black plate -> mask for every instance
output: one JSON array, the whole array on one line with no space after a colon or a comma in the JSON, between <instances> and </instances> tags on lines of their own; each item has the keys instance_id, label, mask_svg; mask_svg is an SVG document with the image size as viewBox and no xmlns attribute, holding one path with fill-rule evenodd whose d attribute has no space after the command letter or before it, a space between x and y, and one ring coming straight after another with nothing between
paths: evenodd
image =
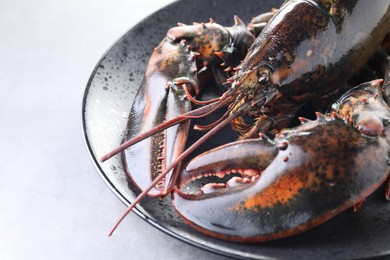
<instances>
[{"instance_id":1,"label":"black plate","mask_svg":"<svg viewBox=\"0 0 390 260\"><path fill-rule=\"evenodd\" d=\"M123 138L129 111L135 94L141 82L146 64L153 49L164 36L169 28L175 26L178 21L189 24L195 21L208 21L211 16L219 23L228 26L233 24L232 16L236 14L246 22L253 16L279 6L284 1L250 0L201 0L193 1L188 0L176 2L157 12L141 22L118 40L99 62L92 74L86 89L83 104L83 122L85 137L88 149L99 172L108 185L127 206L133 200L138 192L129 183L123 168L121 157L117 156L104 163L99 162L98 158L121 143ZM163 200L146 198L137 206L136 213L151 224L165 232L193 245L218 253L239 258L278 258L282 257L297 258L358 258L390 255L390 204L383 200L384 189L382 188L366 200L358 214L348 210L317 228L289 238L258 244L244 244L227 242L207 237L188 227L171 208L169 198Z\"/></svg>"}]
</instances>

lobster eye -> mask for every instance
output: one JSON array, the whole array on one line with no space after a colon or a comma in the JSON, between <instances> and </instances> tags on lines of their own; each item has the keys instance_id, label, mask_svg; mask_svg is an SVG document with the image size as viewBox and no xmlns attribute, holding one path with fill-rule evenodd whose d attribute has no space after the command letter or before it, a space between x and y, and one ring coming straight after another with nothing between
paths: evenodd
<instances>
[{"instance_id":1,"label":"lobster eye","mask_svg":"<svg viewBox=\"0 0 390 260\"><path fill-rule=\"evenodd\" d=\"M269 78L267 74L263 74L259 77L258 82L262 85L264 85L268 83L269 79Z\"/></svg>"}]
</instances>

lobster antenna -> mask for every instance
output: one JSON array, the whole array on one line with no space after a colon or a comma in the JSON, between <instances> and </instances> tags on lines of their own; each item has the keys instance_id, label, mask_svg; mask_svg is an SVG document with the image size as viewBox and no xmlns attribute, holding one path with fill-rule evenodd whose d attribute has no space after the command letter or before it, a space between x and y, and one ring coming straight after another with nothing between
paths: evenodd
<instances>
[{"instance_id":1,"label":"lobster antenna","mask_svg":"<svg viewBox=\"0 0 390 260\"><path fill-rule=\"evenodd\" d=\"M198 99L194 98L188 89L187 85L184 83L182 86L186 94L186 97L193 103L197 105L205 105L213 103L218 101L222 98L220 97L219 97L212 99L203 101Z\"/></svg>"},{"instance_id":2,"label":"lobster antenna","mask_svg":"<svg viewBox=\"0 0 390 260\"><path fill-rule=\"evenodd\" d=\"M214 122L210 124L206 125L195 125L194 128L196 130L202 131L206 131L211 129L215 127L226 118L227 118L228 113L231 111L229 109L224 115Z\"/></svg>"},{"instance_id":3,"label":"lobster antenna","mask_svg":"<svg viewBox=\"0 0 390 260\"><path fill-rule=\"evenodd\" d=\"M237 111L231 114L224 120L214 128L212 129L194 143L189 147L179 156L160 174L153 181L146 189L142 191L130 205L111 230L108 235L111 236L115 231L119 225L123 220L133 209L148 193L151 189L157 185L166 175L169 172L186 158L190 154L197 148L212 136L215 134L229 123L242 112Z\"/></svg>"},{"instance_id":4,"label":"lobster antenna","mask_svg":"<svg viewBox=\"0 0 390 260\"><path fill-rule=\"evenodd\" d=\"M125 142L120 145L100 158L101 162L103 162L109 159L114 156L120 152L137 143L151 136L168 128L181 122L192 118L201 117L205 116L219 108L227 103L231 99L225 98L220 100L200 108L190 111L170 120L160 124L153 128Z\"/></svg>"},{"instance_id":5,"label":"lobster antenna","mask_svg":"<svg viewBox=\"0 0 390 260\"><path fill-rule=\"evenodd\" d=\"M210 130L212 128L216 127L221 122L228 117L228 116L234 108L240 99L241 95L240 93L236 99L236 101L229 106L229 107L222 117L220 118L216 121L208 125L200 126L202 125L195 125L194 128L195 130L204 131Z\"/></svg>"}]
</instances>

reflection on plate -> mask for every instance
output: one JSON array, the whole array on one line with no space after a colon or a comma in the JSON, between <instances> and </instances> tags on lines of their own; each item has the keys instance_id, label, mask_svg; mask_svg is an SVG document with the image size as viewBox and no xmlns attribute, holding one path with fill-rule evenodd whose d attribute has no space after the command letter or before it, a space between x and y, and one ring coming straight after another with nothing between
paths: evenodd
<instances>
[{"instance_id":1,"label":"reflection on plate","mask_svg":"<svg viewBox=\"0 0 390 260\"><path fill-rule=\"evenodd\" d=\"M121 156L117 156L104 163L100 163L98 158L121 143L124 133L132 101L143 77L143 73L152 50L164 36L166 31L179 21L190 24L194 21L208 21L211 16L219 23L228 26L232 25L235 14L245 21L249 21L252 16L269 10L273 7L277 7L284 1L248 0L201 0L195 1L188 0L176 2L157 12L138 24L117 41L98 63L87 86L83 102L83 125L86 142L93 161L106 183L127 206L139 192L129 183L123 168ZM279 258L288 256L290 258L358 258L385 255L390 255L390 226L388 225L390 216L390 204L383 200L384 189L380 189L368 199L358 213L348 210L319 227L294 237L258 244L242 244L223 241L207 237L193 230L185 224L171 207L169 197L163 200L146 198L137 206L136 213L154 226L179 239L194 245L217 253L240 258Z\"/></svg>"}]
</instances>

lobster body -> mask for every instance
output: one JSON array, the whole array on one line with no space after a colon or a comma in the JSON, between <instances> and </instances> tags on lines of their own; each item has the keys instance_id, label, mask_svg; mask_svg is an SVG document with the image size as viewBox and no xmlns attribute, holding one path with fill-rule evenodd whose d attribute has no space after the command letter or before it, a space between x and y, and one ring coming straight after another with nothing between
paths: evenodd
<instances>
[{"instance_id":1,"label":"lobster body","mask_svg":"<svg viewBox=\"0 0 390 260\"><path fill-rule=\"evenodd\" d=\"M339 88L368 61L378 47L389 30L390 24L390 8L388 0L376 1L374 5L367 1L326 1L287 1L269 22L252 46L234 79L233 86L237 85L238 93L246 93L241 103L250 102L256 102L264 96L268 102L266 106L261 102L253 108L256 112L260 111L271 119L273 123L272 127L280 129L286 127L299 108L307 102L316 103L323 96ZM266 132L267 128L257 126L261 131Z\"/></svg>"},{"instance_id":2,"label":"lobster body","mask_svg":"<svg viewBox=\"0 0 390 260\"><path fill-rule=\"evenodd\" d=\"M172 192L173 205L186 222L198 230L213 237L242 242L258 242L293 235L320 224L347 208L358 204L384 182L389 174L390 144L390 109L382 96L388 97L380 88L381 81L372 81L350 90L339 99L347 87L346 82L366 64L390 30L390 4L388 0L367 1L363 0L292 0L285 2L277 12L264 15L271 18L264 27L252 24L248 28L235 16L235 26L226 28L213 22L190 25L181 24L169 30L166 37L153 53L130 114L126 142L103 160L124 149L126 168L134 183L142 192L127 212L132 209L144 195L163 196ZM240 141L227 144L195 157L180 173L182 161L203 143L229 123L242 134ZM301 118L302 125L286 129L304 105L310 103L315 107L325 95L336 101L333 106L333 114L317 114L317 120L311 121ZM222 107L228 108L219 120L207 126L195 126L210 131L185 150L189 126L189 119L207 116ZM205 101L197 100L209 83L210 77L218 84L229 87L220 97ZM220 177L221 181L216 184L214 179L194 193L186 193L187 188L194 181L212 176ZM256 39L250 32L262 30ZM226 177L232 174L236 177L227 182ZM390 184L386 191L390 198ZM267 137L276 134L275 139Z\"/></svg>"}]
</instances>

